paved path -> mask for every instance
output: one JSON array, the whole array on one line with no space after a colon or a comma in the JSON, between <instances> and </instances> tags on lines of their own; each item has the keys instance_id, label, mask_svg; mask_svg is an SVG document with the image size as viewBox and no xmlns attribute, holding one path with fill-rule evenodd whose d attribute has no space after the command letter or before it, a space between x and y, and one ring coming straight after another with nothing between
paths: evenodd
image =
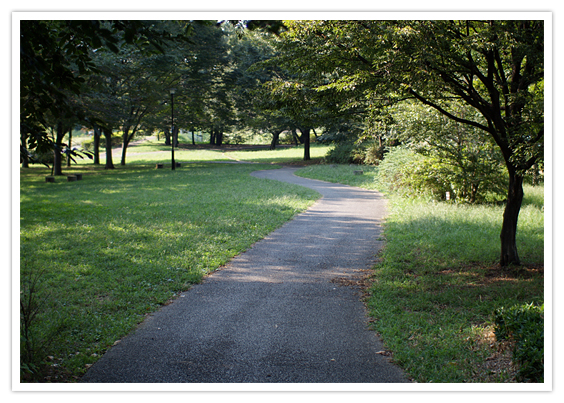
<instances>
[{"instance_id":1,"label":"paved path","mask_svg":"<svg viewBox=\"0 0 564 403\"><path fill-rule=\"evenodd\" d=\"M194 286L174 302L152 315L134 332L108 351L84 376L83 382L115 382L248 383L361 383L408 382L401 370L387 361L386 357L377 353L384 349L373 331L368 330L364 307L358 289L344 285L342 280L358 278L371 266L380 247L380 224L385 214L385 202L378 193L341 185L305 179L293 175L296 167L254 172L255 177L280 180L313 188L324 196L316 204L233 260L224 268L210 275L200 284Z\"/></svg>"}]
</instances>

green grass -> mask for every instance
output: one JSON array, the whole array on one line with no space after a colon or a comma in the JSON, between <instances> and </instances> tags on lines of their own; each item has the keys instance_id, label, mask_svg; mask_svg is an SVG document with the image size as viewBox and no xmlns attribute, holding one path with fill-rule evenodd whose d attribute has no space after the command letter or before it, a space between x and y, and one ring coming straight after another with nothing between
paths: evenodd
<instances>
[{"instance_id":1,"label":"green grass","mask_svg":"<svg viewBox=\"0 0 564 403\"><path fill-rule=\"evenodd\" d=\"M296 175L314 179L322 180L335 183L340 183L352 186L359 187L371 190L377 190L376 185L375 178L377 174L377 168L373 166L362 166L343 164L334 164L330 165L314 165L306 167L297 172ZM360 170L364 172L360 175L354 173Z\"/></svg>"},{"instance_id":2,"label":"green grass","mask_svg":"<svg viewBox=\"0 0 564 403\"><path fill-rule=\"evenodd\" d=\"M389 195L390 214L385 225L386 246L380 256L380 262L375 268L366 302L376 331L381 335L387 348L392 352L394 361L404 368L409 375L418 382L503 382L514 381L515 370L509 364L508 351L493 338L493 314L496 309L526 303L542 304L544 300L544 287L543 264L544 260L543 187L525 186L525 198L519 219L517 243L523 266L503 269L498 265L500 244L499 239L503 210L503 206L485 205L461 205L429 202L417 199L407 199ZM375 168L365 175L355 175L351 172L359 167L319 165L300 170L300 175L374 189Z\"/></svg>"},{"instance_id":3,"label":"green grass","mask_svg":"<svg viewBox=\"0 0 564 403\"><path fill-rule=\"evenodd\" d=\"M151 166L134 165L109 171L98 168L79 166L64 169L65 173L83 172L83 181L67 182L65 177L57 177L57 183L45 183L44 178L50 171L40 168L22 169L20 177L20 265L22 290L26 290L28 279L40 276L38 298L40 309L33 331L37 345L46 342L42 349L38 348L38 359L47 359L42 374L50 374L50 381L75 380L110 346L133 329L143 318L200 280L202 276L216 269L309 206L319 195L309 189L281 183L274 187L248 174L252 171L272 167L268 165L191 164L176 170L158 170Z\"/></svg>"},{"instance_id":4,"label":"green grass","mask_svg":"<svg viewBox=\"0 0 564 403\"><path fill-rule=\"evenodd\" d=\"M297 160L303 159L304 153L304 146L297 146L299 147L283 148L278 148L274 150L242 151L233 151L226 154L235 160L266 163L282 163L293 162ZM327 152L330 147L325 145L312 144L310 147L310 157L313 159L319 159L326 155Z\"/></svg>"}]
</instances>

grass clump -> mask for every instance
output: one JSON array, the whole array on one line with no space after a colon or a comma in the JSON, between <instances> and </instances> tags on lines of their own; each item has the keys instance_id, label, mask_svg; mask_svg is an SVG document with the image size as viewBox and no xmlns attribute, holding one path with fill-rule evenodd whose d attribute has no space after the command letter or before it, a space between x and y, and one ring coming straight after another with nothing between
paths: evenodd
<instances>
[{"instance_id":1,"label":"grass clump","mask_svg":"<svg viewBox=\"0 0 564 403\"><path fill-rule=\"evenodd\" d=\"M544 378L544 305L536 306L532 304L517 305L508 308L502 307L498 309L494 312L495 333L497 340L507 340L511 342L513 359L519 365L518 374L519 379L524 380L529 380L533 382L543 382Z\"/></svg>"},{"instance_id":2,"label":"grass clump","mask_svg":"<svg viewBox=\"0 0 564 403\"><path fill-rule=\"evenodd\" d=\"M281 183L274 187L249 175L251 171L272 167L259 165L192 164L176 170L158 170L151 166L131 166L109 171L97 168L72 167L65 172L84 172L83 181L44 183L48 170L35 168L21 170L20 182L20 270L22 313L22 372L22 381L76 381L106 349L133 329L144 317L201 280L204 275L224 264L313 203L319 194L302 187Z\"/></svg>"},{"instance_id":3,"label":"grass clump","mask_svg":"<svg viewBox=\"0 0 564 403\"><path fill-rule=\"evenodd\" d=\"M373 327L381 336L393 358L416 382L515 382L525 379L520 375L523 370L530 373L526 363L517 356L512 356L507 344L496 338L495 325L492 314L502 307L520 306L527 304L542 305L544 301L544 187L524 186L525 196L518 223L517 244L523 265L518 267L500 267L498 263L500 246L499 239L504 207L494 204L455 204L414 197L409 198L392 193L388 195L390 213L384 227L386 245L370 278L371 284L366 291L366 301ZM305 168L298 175L376 190L378 186L378 167L361 175L354 175L353 171L367 167L319 165ZM537 357L543 356L537 348L528 350ZM531 366L530 371L538 373L540 366Z\"/></svg>"}]
</instances>

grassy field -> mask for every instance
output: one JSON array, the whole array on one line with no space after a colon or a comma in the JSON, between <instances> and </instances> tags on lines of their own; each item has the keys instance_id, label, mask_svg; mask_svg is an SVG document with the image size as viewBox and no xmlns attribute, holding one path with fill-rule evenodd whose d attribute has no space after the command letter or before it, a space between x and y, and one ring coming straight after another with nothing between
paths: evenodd
<instances>
[{"instance_id":1,"label":"grassy field","mask_svg":"<svg viewBox=\"0 0 564 403\"><path fill-rule=\"evenodd\" d=\"M496 342L493 331L492 315L495 309L527 303L543 304L544 300L544 230L543 187L526 186L524 203L519 217L518 236L518 248L523 266L504 269L497 264L499 256L499 235L504 207L489 205L469 206L400 198L389 195L390 214L385 225L386 246L380 256L380 262L369 280L366 301L375 330L381 335L395 362L402 366L416 382L515 382L515 372L507 345ZM365 168L365 175L354 175L355 166L318 166L305 167L298 175L374 189L375 168Z\"/></svg>"},{"instance_id":2,"label":"grassy field","mask_svg":"<svg viewBox=\"0 0 564 403\"><path fill-rule=\"evenodd\" d=\"M29 294L29 287L37 278L36 305L39 309L32 329L37 357L48 357L40 366L48 381L75 381L106 349L130 331L145 317L255 242L311 204L319 196L306 189L279 183L274 190L248 175L253 170L275 168L272 163L301 163L303 148L222 153L210 150L176 150L176 159L182 161L224 161L231 159L264 163L239 165L190 163L175 171L154 169L155 162L169 162L171 153L160 145L149 143L129 149L128 165L109 171L84 164L63 169L64 173L82 172L84 180L67 183L64 177L53 184L43 181L49 171L38 167L21 170L20 262L23 296ZM372 274L367 278L366 299L374 330L381 335L394 360L417 382L515 382L508 346L495 342L491 315L497 307L544 301L543 187L527 187L519 221L518 247L524 266L504 270L496 264L499 253L499 236L503 207L491 205L471 206L403 199L388 194L390 211L385 228L386 245ZM314 164L299 171L298 175L376 190L377 167ZM320 161L327 147L312 147L312 157ZM353 174L362 168L364 175Z\"/></svg>"},{"instance_id":3,"label":"grassy field","mask_svg":"<svg viewBox=\"0 0 564 403\"><path fill-rule=\"evenodd\" d=\"M50 381L74 381L110 346L133 329L149 313L154 311L200 280L205 274L216 269L313 203L319 194L304 188L282 183L273 187L249 175L250 171L273 168L271 165L191 164L176 170L158 170L151 166L136 165L109 171L79 166L65 169L66 173L83 172L83 181L69 182L59 177L56 183L45 183L46 169L34 168L20 170L20 270L24 302L35 282L36 291L31 293L35 300L27 304L38 312L30 327L32 348L40 374Z\"/></svg>"}]
</instances>

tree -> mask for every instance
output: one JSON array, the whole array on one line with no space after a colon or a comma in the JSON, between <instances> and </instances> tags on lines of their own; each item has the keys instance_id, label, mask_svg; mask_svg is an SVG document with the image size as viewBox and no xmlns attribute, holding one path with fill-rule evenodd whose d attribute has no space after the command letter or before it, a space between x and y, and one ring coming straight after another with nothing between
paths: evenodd
<instances>
[{"instance_id":1,"label":"tree","mask_svg":"<svg viewBox=\"0 0 564 403\"><path fill-rule=\"evenodd\" d=\"M492 138L502 153L509 178L506 205L501 232L500 265L520 264L516 243L517 221L523 197L523 176L528 169L543 158L544 127L543 102L544 68L544 21L295 21L286 23L290 33L286 36L298 51L294 54L293 63L304 73L317 91L337 95L341 109L363 106L367 110L382 110L394 103L410 99L417 100L456 122L483 130ZM460 115L456 108L461 102L476 110L480 117L479 121Z\"/></svg>"},{"instance_id":2,"label":"tree","mask_svg":"<svg viewBox=\"0 0 564 403\"><path fill-rule=\"evenodd\" d=\"M437 161L436 175L445 185L445 191L449 191L452 199L473 203L485 200L489 192L502 196L507 186L507 179L503 170L504 166L502 154L491 137L483 130L467 125L463 125L449 119L432 108L421 103L405 102L392 109L393 121L388 124L386 128L388 138L398 141L418 153L432 158ZM459 115L468 117L472 114L477 114L476 110L460 104ZM473 119L479 120L479 116L474 116ZM443 198L446 193L442 192Z\"/></svg>"},{"instance_id":3,"label":"tree","mask_svg":"<svg viewBox=\"0 0 564 403\"><path fill-rule=\"evenodd\" d=\"M150 21L101 21L77 20L73 21L21 20L20 26L20 128L22 145L21 152L27 156L28 150L46 151L55 147L48 133L47 117L49 113L54 120L67 119L78 112L72 108L70 95L79 95L88 76L97 70L93 60L94 51L107 50L118 53L120 40L136 46L146 52L162 52L164 45L171 42L184 40L190 29L190 22L183 23L184 31L174 35Z\"/></svg>"}]
</instances>

